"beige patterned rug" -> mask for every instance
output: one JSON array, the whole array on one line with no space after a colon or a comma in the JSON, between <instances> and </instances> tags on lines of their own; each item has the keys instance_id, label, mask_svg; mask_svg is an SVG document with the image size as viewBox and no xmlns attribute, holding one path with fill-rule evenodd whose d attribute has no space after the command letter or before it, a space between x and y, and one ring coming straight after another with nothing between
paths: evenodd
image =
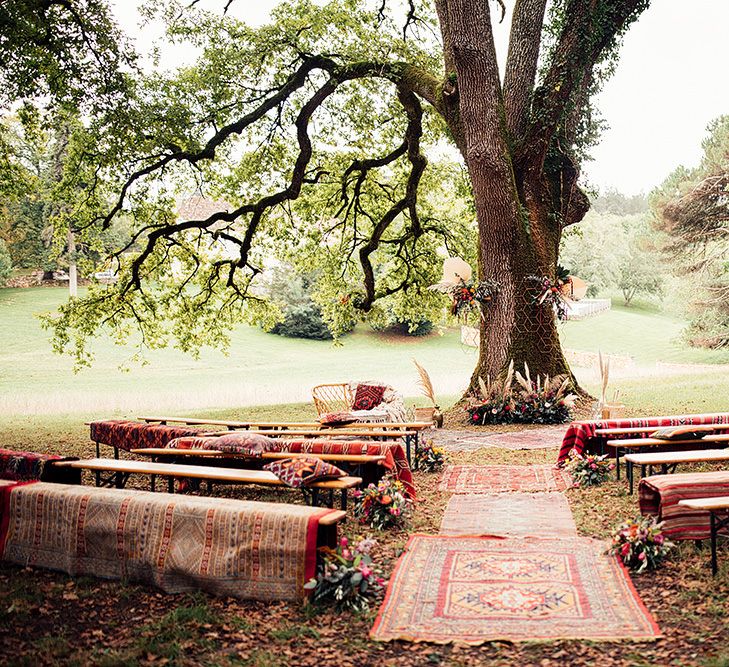
<instances>
[{"instance_id":1,"label":"beige patterned rug","mask_svg":"<svg viewBox=\"0 0 729 667\"><path fill-rule=\"evenodd\" d=\"M441 522L440 535L487 535L507 537L537 537L542 538L577 537L576 526L567 500L563 493L547 492L532 493L484 494L465 495L455 493L450 499Z\"/></svg>"},{"instance_id":2,"label":"beige patterned rug","mask_svg":"<svg viewBox=\"0 0 729 667\"><path fill-rule=\"evenodd\" d=\"M444 468L439 490L454 493L497 493L517 491L521 492L562 491L572 486L571 475L565 470L556 468L551 464L525 466L503 465L449 465Z\"/></svg>"}]
</instances>

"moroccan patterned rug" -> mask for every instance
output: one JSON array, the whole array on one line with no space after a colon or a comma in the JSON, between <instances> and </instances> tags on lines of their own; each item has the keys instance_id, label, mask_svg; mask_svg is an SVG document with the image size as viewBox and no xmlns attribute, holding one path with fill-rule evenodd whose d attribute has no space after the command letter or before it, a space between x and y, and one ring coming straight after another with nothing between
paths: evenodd
<instances>
[{"instance_id":1,"label":"moroccan patterned rug","mask_svg":"<svg viewBox=\"0 0 729 667\"><path fill-rule=\"evenodd\" d=\"M30 565L62 571L72 575L90 575L113 579L128 579L156 585L169 593L201 589L219 595L262 600L302 600L305 596L304 584L315 572L318 521L332 510L304 506L79 486L38 482L0 488L0 559L26 566Z\"/></svg>"},{"instance_id":2,"label":"moroccan patterned rug","mask_svg":"<svg viewBox=\"0 0 729 667\"><path fill-rule=\"evenodd\" d=\"M498 493L516 491L524 492L561 491L573 486L571 478L567 470L555 468L551 463L541 465L518 466L510 465L479 466L471 465L449 465L444 468L439 490L454 493Z\"/></svg>"},{"instance_id":3,"label":"moroccan patterned rug","mask_svg":"<svg viewBox=\"0 0 729 667\"><path fill-rule=\"evenodd\" d=\"M550 641L560 639L615 640L651 640L661 635L657 625L639 598L627 574L617 559L604 555L605 543L587 538L544 540L477 538L412 535L392 575L385 599L370 634L373 639L381 641L402 640L478 644L488 641Z\"/></svg>"},{"instance_id":4,"label":"moroccan patterned rug","mask_svg":"<svg viewBox=\"0 0 729 667\"><path fill-rule=\"evenodd\" d=\"M434 430L430 435L436 443L451 451L471 451L483 448L500 448L512 450L531 450L557 448L561 445L567 428L566 424L533 429L527 429L503 433L493 433L476 430Z\"/></svg>"},{"instance_id":5,"label":"moroccan patterned rug","mask_svg":"<svg viewBox=\"0 0 729 667\"><path fill-rule=\"evenodd\" d=\"M476 494L472 495L454 494L450 499L441 523L440 535L487 535L507 537L537 537L542 538L577 537L576 526L566 497L561 493L511 493L507 494Z\"/></svg>"}]
</instances>

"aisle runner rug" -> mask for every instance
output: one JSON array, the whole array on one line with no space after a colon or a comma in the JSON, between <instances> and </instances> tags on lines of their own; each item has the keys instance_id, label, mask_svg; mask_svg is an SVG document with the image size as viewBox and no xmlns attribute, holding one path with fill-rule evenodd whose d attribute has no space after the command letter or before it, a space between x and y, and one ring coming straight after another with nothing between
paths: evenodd
<instances>
[{"instance_id":1,"label":"aisle runner rug","mask_svg":"<svg viewBox=\"0 0 729 667\"><path fill-rule=\"evenodd\" d=\"M496 433L480 430L460 430L440 429L433 431L430 436L436 443L450 451L472 451L483 448L500 448L512 450L531 450L556 448L561 445L566 431L565 425L515 431L506 433Z\"/></svg>"},{"instance_id":2,"label":"aisle runner rug","mask_svg":"<svg viewBox=\"0 0 729 667\"><path fill-rule=\"evenodd\" d=\"M445 466L438 490L454 493L497 493L513 491L529 492L550 491L562 491L572 486L571 475L565 470L556 468L552 464L518 466L508 465L483 466L467 465L451 465Z\"/></svg>"},{"instance_id":3,"label":"aisle runner rug","mask_svg":"<svg viewBox=\"0 0 729 667\"><path fill-rule=\"evenodd\" d=\"M452 642L479 644L488 641L548 641L561 639L611 640L651 640L661 635L657 625L638 597L627 574L617 559L604 555L605 543L587 538L545 540L477 538L412 535L391 579L386 596L370 635L374 640L387 641L398 639L444 643Z\"/></svg>"},{"instance_id":4,"label":"aisle runner rug","mask_svg":"<svg viewBox=\"0 0 729 667\"><path fill-rule=\"evenodd\" d=\"M466 495L456 494L451 497L442 519L440 535L487 535L509 537L537 537L541 538L570 537L577 537L576 526L567 500L563 493L511 493L494 495L486 494Z\"/></svg>"}]
</instances>

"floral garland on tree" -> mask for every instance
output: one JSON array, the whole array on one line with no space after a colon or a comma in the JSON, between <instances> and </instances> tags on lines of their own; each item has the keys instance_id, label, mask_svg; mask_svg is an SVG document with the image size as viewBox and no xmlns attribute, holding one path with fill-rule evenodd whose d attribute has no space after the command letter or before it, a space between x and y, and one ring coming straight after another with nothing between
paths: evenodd
<instances>
[{"instance_id":1,"label":"floral garland on tree","mask_svg":"<svg viewBox=\"0 0 729 667\"><path fill-rule=\"evenodd\" d=\"M467 280L459 279L459 283L455 284L448 290L452 298L451 311L451 315L458 316L470 312L477 308L477 304L481 306L492 301L496 296L500 289L500 285L497 281L488 279L481 281Z\"/></svg>"},{"instance_id":2,"label":"floral garland on tree","mask_svg":"<svg viewBox=\"0 0 729 667\"><path fill-rule=\"evenodd\" d=\"M566 321L568 317L567 302L565 295L565 288L569 286L570 292L572 288L572 280L567 269L559 265L557 265L556 279L552 280L546 276L539 276L533 275L527 276L527 280L537 284L538 292L532 297L532 304L539 306L546 304L553 307L559 320Z\"/></svg>"}]
</instances>

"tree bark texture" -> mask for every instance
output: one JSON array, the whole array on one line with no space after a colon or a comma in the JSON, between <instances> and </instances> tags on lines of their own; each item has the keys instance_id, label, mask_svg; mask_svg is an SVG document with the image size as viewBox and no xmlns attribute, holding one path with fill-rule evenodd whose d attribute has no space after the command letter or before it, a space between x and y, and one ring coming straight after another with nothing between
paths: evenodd
<instances>
[{"instance_id":1,"label":"tree bark texture","mask_svg":"<svg viewBox=\"0 0 729 667\"><path fill-rule=\"evenodd\" d=\"M515 0L510 42L502 89L494 45L488 0L436 0L445 53L446 82L455 81L458 125L446 119L466 162L473 191L479 233L478 278L499 281L500 293L484 310L478 363L471 381L471 389L476 389L479 377L497 378L512 359L519 370L526 361L533 374L569 374L578 389L561 349L556 318L551 306L534 304L540 288L529 276L556 278L559 243L564 226L581 221L590 204L577 185L579 170L573 155L575 106L586 104L593 68L603 51L639 8L637 0L617 0L607 6L612 24L600 12L600 1L573 0L567 3L566 18L551 62L539 90L535 86L546 1L542 0Z\"/></svg>"}]
</instances>

